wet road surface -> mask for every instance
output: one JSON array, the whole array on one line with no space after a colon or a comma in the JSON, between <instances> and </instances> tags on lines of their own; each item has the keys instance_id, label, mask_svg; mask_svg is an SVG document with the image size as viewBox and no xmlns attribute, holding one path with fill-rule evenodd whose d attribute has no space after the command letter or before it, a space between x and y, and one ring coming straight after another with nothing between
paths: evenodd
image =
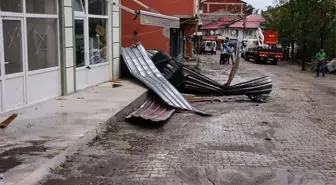
<instances>
[{"instance_id":1,"label":"wet road surface","mask_svg":"<svg viewBox=\"0 0 336 185\"><path fill-rule=\"evenodd\" d=\"M214 113L213 117L202 117L189 113L177 113L165 125L149 125L124 123L118 123L109 126L108 132L95 140L72 157L68 161L52 172L48 179L42 184L47 185L99 185L120 184L131 185L135 184L176 185L312 185L336 185L336 77L330 75L325 78L315 78L313 73L301 72L295 68L282 64L277 66L269 65L259 65L243 61L238 71L238 77L235 81L247 80L265 75L270 75L274 81L274 90L268 99L268 103L260 104L251 102L243 97L224 97L222 103L197 103L196 107ZM202 65L204 74L218 81L224 82L231 65L219 66L217 62L219 55L215 56L203 56L205 60Z\"/></svg>"}]
</instances>

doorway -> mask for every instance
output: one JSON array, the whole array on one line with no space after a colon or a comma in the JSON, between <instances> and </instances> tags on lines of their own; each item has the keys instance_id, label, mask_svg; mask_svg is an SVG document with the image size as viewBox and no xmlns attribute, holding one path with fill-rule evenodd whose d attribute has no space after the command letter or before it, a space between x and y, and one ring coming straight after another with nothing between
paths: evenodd
<instances>
[{"instance_id":1,"label":"doorway","mask_svg":"<svg viewBox=\"0 0 336 185\"><path fill-rule=\"evenodd\" d=\"M23 50L24 52L23 41L23 18L11 18L7 17L5 18L1 18L0 24L1 36L2 40L1 57L0 84L1 93L2 101L2 110L7 110L14 109L18 107L23 106L26 102L26 81L24 61L24 57Z\"/></svg>"}]
</instances>

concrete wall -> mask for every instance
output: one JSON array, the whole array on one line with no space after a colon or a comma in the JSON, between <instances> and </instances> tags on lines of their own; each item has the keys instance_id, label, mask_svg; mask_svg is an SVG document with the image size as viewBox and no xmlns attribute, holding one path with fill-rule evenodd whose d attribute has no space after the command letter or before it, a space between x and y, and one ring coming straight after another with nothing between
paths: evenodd
<instances>
[{"instance_id":1,"label":"concrete wall","mask_svg":"<svg viewBox=\"0 0 336 185\"><path fill-rule=\"evenodd\" d=\"M227 10L231 12L232 13L237 13L241 11L241 6L239 5L234 5L216 4L210 4L208 8L208 5L205 3L204 4L203 9L203 13L211 13L223 10ZM207 0L206 2L223 3L243 3L243 1L239 0Z\"/></svg>"}]
</instances>

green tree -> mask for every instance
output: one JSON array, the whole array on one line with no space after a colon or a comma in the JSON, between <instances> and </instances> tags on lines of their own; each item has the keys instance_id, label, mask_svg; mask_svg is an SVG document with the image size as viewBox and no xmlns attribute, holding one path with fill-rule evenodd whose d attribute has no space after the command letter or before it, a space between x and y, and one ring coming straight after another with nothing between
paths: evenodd
<instances>
[{"instance_id":1,"label":"green tree","mask_svg":"<svg viewBox=\"0 0 336 185\"><path fill-rule=\"evenodd\" d=\"M301 59L302 66L302 70L305 70L305 62L310 60L311 56L315 54L320 48L324 48L331 57L335 57L336 55L335 51L336 39L336 17L335 19L336 11L335 12L336 6L335 0L275 0L275 7L269 9L265 12L263 14L266 21L266 28L275 30L279 32L279 39L281 44L285 46L292 46L293 49L294 44L297 44L300 50L298 57ZM294 57L294 50L292 50L292 60Z\"/></svg>"}]
</instances>

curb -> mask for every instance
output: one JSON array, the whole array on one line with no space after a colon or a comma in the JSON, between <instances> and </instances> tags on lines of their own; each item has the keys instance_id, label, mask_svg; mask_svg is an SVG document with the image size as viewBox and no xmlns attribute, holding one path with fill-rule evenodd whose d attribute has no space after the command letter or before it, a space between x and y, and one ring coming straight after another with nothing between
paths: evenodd
<instances>
[{"instance_id":1,"label":"curb","mask_svg":"<svg viewBox=\"0 0 336 185\"><path fill-rule=\"evenodd\" d=\"M147 91L141 95L128 105L112 117L103 123L100 123L95 130L90 131L83 136L65 150L56 156L49 160L43 165L34 171L28 176L21 180L14 185L35 185L39 183L54 170L58 166L66 161L68 157L73 155L82 147L93 140L97 136L103 133L107 130L107 125L125 120L125 117L134 111L142 105L145 101L148 96L148 91Z\"/></svg>"}]
</instances>

